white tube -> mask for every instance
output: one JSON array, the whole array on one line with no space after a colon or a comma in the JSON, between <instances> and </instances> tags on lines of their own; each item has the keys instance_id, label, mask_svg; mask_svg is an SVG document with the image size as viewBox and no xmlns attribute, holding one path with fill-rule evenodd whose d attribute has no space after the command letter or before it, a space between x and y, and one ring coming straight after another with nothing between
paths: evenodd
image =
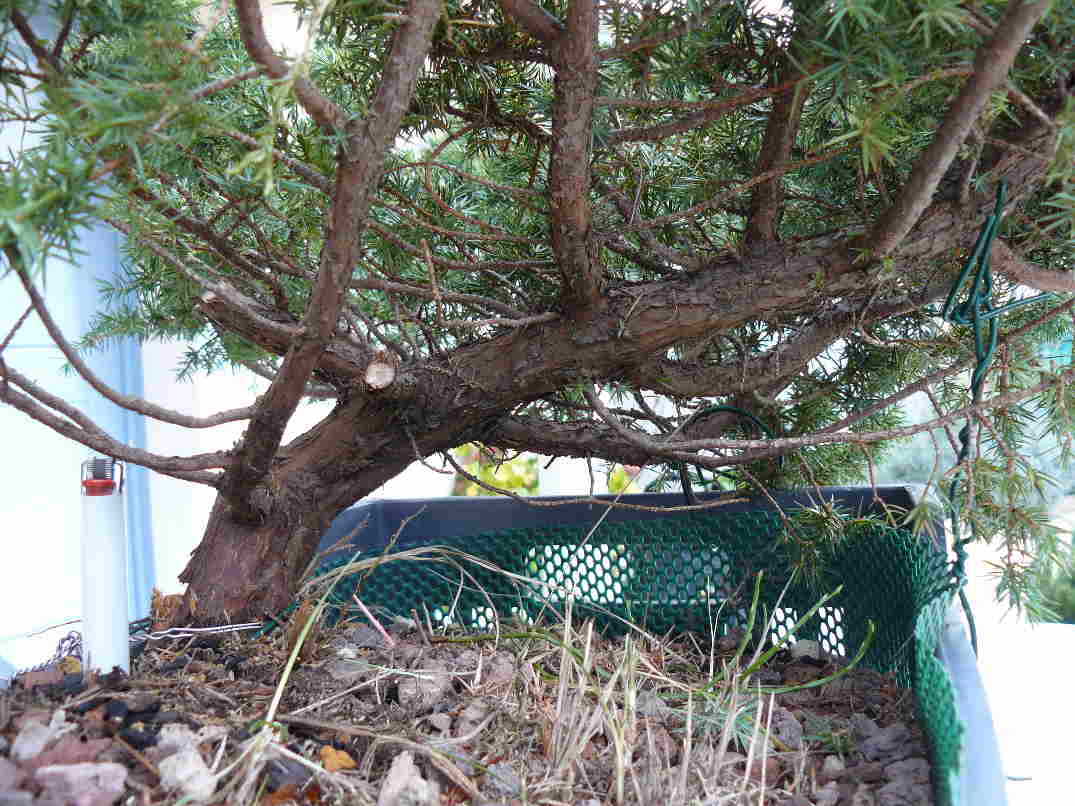
<instances>
[{"instance_id":1,"label":"white tube","mask_svg":"<svg viewBox=\"0 0 1075 806\"><path fill-rule=\"evenodd\" d=\"M129 673L130 665L126 540L123 497L118 484L111 494L94 496L82 494L82 567L83 571L82 660L84 673L96 668L107 674L116 666Z\"/></svg>"}]
</instances>

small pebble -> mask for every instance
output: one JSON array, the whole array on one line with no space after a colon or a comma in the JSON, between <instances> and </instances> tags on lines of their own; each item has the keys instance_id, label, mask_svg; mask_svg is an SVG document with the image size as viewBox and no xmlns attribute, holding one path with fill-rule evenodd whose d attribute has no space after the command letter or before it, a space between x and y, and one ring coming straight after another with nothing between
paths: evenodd
<instances>
[{"instance_id":1,"label":"small pebble","mask_svg":"<svg viewBox=\"0 0 1075 806\"><path fill-rule=\"evenodd\" d=\"M856 713L851 715L849 722L851 728L852 736L856 742L861 742L877 733L880 729L876 722L865 715L860 713Z\"/></svg>"},{"instance_id":2,"label":"small pebble","mask_svg":"<svg viewBox=\"0 0 1075 806\"><path fill-rule=\"evenodd\" d=\"M0 792L4 792L13 790L20 785L25 775L16 764L5 758L0 757Z\"/></svg>"},{"instance_id":3,"label":"small pebble","mask_svg":"<svg viewBox=\"0 0 1075 806\"><path fill-rule=\"evenodd\" d=\"M272 758L266 766L267 780L267 787L270 793L289 785L299 791L314 774L306 765L288 758Z\"/></svg>"},{"instance_id":4,"label":"small pebble","mask_svg":"<svg viewBox=\"0 0 1075 806\"><path fill-rule=\"evenodd\" d=\"M841 791L838 784L834 781L831 781L815 793L815 802L816 806L836 806L841 796Z\"/></svg>"},{"instance_id":5,"label":"small pebble","mask_svg":"<svg viewBox=\"0 0 1075 806\"><path fill-rule=\"evenodd\" d=\"M161 760L158 765L160 775L161 785L166 791L181 792L183 797L195 800L208 800L215 790L215 779L197 749L188 747Z\"/></svg>"},{"instance_id":6,"label":"small pebble","mask_svg":"<svg viewBox=\"0 0 1075 806\"><path fill-rule=\"evenodd\" d=\"M505 762L499 762L489 766L486 770L486 781L489 788L499 795L505 795L509 797L516 797L522 789L522 780L509 763Z\"/></svg>"},{"instance_id":7,"label":"small pebble","mask_svg":"<svg viewBox=\"0 0 1075 806\"><path fill-rule=\"evenodd\" d=\"M17 762L25 761L34 757L41 753L45 747L57 734L57 729L51 725L47 726L35 721L28 721L20 730L13 743L11 750L11 757Z\"/></svg>"},{"instance_id":8,"label":"small pebble","mask_svg":"<svg viewBox=\"0 0 1075 806\"><path fill-rule=\"evenodd\" d=\"M891 764L884 768L885 774L891 779L905 779L915 783L930 783L930 765L924 758L908 758Z\"/></svg>"},{"instance_id":9,"label":"small pebble","mask_svg":"<svg viewBox=\"0 0 1075 806\"><path fill-rule=\"evenodd\" d=\"M379 648L385 645L384 639L380 632L368 625L360 625L347 632L345 637L346 641L356 648Z\"/></svg>"},{"instance_id":10,"label":"small pebble","mask_svg":"<svg viewBox=\"0 0 1075 806\"><path fill-rule=\"evenodd\" d=\"M59 764L40 767L33 777L43 787L42 802L49 798L78 806L110 806L123 794L127 777L127 769L121 764L113 762Z\"/></svg>"},{"instance_id":11,"label":"small pebble","mask_svg":"<svg viewBox=\"0 0 1075 806\"><path fill-rule=\"evenodd\" d=\"M776 737L789 748L797 750L802 748L804 739L804 730L802 725L790 711L782 707L776 707L773 712L773 727Z\"/></svg>"},{"instance_id":12,"label":"small pebble","mask_svg":"<svg viewBox=\"0 0 1075 806\"><path fill-rule=\"evenodd\" d=\"M906 725L901 722L896 722L880 730L859 744L859 749L867 759L872 761L883 760L895 761L906 757L911 754L906 750L911 741L910 732Z\"/></svg>"},{"instance_id":13,"label":"small pebble","mask_svg":"<svg viewBox=\"0 0 1075 806\"><path fill-rule=\"evenodd\" d=\"M174 723L165 725L161 728L156 746L161 754L169 754L196 747L198 742L197 737L191 729L183 724Z\"/></svg>"},{"instance_id":14,"label":"small pebble","mask_svg":"<svg viewBox=\"0 0 1075 806\"><path fill-rule=\"evenodd\" d=\"M409 751L403 751L396 756L391 765L388 772L383 778L377 801L378 806L438 806L440 802L440 791L436 781L425 779L415 764L413 753Z\"/></svg>"},{"instance_id":15,"label":"small pebble","mask_svg":"<svg viewBox=\"0 0 1075 806\"><path fill-rule=\"evenodd\" d=\"M879 762L862 762L847 769L844 777L849 780L871 783L875 783L882 780L885 774L884 766Z\"/></svg>"}]
</instances>

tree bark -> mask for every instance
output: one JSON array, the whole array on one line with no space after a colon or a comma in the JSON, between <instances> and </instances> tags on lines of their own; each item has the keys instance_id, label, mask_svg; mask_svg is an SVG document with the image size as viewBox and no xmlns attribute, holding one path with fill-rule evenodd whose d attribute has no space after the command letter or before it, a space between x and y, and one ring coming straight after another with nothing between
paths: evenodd
<instances>
[{"instance_id":1,"label":"tree bark","mask_svg":"<svg viewBox=\"0 0 1075 806\"><path fill-rule=\"evenodd\" d=\"M395 475L406 465L406 461L387 474L382 469L373 469L350 480L350 495L333 494L333 487L307 473L294 473L284 477L275 496L261 488L254 497L268 510L257 523L237 515L224 496L218 495L201 542L192 554L179 580L188 584L184 599L185 609L177 615L177 623L212 624L253 620L262 621L275 616L290 604L322 536L338 513L383 483L385 475Z\"/></svg>"},{"instance_id":2,"label":"tree bark","mask_svg":"<svg viewBox=\"0 0 1075 806\"><path fill-rule=\"evenodd\" d=\"M257 523L234 518L224 498L218 495L203 538L180 577L180 581L189 583L184 598L185 607L176 614L177 623L217 623L222 617L225 622L260 620L275 615L289 603L309 556L315 550L320 533L321 513L304 513L297 523L285 518L270 518Z\"/></svg>"},{"instance_id":3,"label":"tree bark","mask_svg":"<svg viewBox=\"0 0 1075 806\"><path fill-rule=\"evenodd\" d=\"M393 401L375 401L358 397L343 401L315 427L279 450L266 480L255 487L249 501L259 517L251 521L245 511L237 512L223 494L217 497L202 541L193 553L179 580L188 584L183 611L177 614L177 623L207 624L260 620L276 614L290 603L324 532L339 513L400 473L412 462L471 440L485 412L445 419L443 424L417 423L415 410Z\"/></svg>"}]
</instances>

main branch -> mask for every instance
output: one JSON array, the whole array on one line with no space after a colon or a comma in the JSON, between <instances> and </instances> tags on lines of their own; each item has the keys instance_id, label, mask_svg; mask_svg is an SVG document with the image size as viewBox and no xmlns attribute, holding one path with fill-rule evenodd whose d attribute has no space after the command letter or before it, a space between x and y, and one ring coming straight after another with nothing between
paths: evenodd
<instances>
[{"instance_id":1,"label":"main branch","mask_svg":"<svg viewBox=\"0 0 1075 806\"><path fill-rule=\"evenodd\" d=\"M410 103L441 12L441 0L411 0L405 22L397 31L383 68L381 82L365 120L347 127L348 135L337 156L337 173L318 273L300 327L292 341L277 376L259 402L233 465L221 485L222 492L240 515L256 517L247 500L254 487L267 476L288 421L304 394L311 375L336 332L350 278L358 261L360 240L366 218L384 168L384 161Z\"/></svg>"},{"instance_id":2,"label":"main branch","mask_svg":"<svg viewBox=\"0 0 1075 806\"><path fill-rule=\"evenodd\" d=\"M598 15L594 0L573 0L568 13L566 34L556 42L552 52L555 71L552 128L553 137L549 170L550 234L552 247L563 279L563 296L566 306L588 307L598 298L601 284L601 265L596 253L591 230L592 212L590 199L593 116L598 75L596 54Z\"/></svg>"},{"instance_id":3,"label":"main branch","mask_svg":"<svg viewBox=\"0 0 1075 806\"><path fill-rule=\"evenodd\" d=\"M910 176L892 205L880 217L863 243L869 246L871 257L877 259L890 255L911 230L927 208L946 170L970 132L994 90L1001 86L1031 31L1051 5L1051 0L1033 3L1011 0L991 39L977 51L974 63L974 72L951 106L941 126L926 149L918 158Z\"/></svg>"}]
</instances>

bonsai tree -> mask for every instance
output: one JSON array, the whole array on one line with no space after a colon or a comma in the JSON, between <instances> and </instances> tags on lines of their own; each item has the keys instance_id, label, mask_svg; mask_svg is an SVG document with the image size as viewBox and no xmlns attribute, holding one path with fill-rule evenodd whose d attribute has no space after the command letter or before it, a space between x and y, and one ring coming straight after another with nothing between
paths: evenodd
<instances>
[{"instance_id":1,"label":"bonsai tree","mask_svg":"<svg viewBox=\"0 0 1075 806\"><path fill-rule=\"evenodd\" d=\"M1 248L37 316L77 372L114 403L153 418L193 428L243 420L246 434L229 450L183 457L158 457L123 444L8 362L0 364L0 401L93 450L217 490L207 530L183 575L192 619L260 618L286 604L330 519L412 463L469 443L633 465L685 463L720 472L722 485L797 485L865 478L885 441L970 420L969 452L958 468L982 537L1002 535L1017 557L1051 552L1047 531L1014 505L1036 484L1020 454L1026 419L1041 414L1059 434L1072 428L1072 369L1038 362L1037 345L1070 329L1075 198L1075 8L1070 0L894 3L871 0L784 3L555 0L408 0L404 3L295 0L311 36L297 57L272 49L257 0L198 4L190 0L54 1L55 33L35 24L28 3L4 2L4 119L46 130L42 144L4 163ZM79 353L120 335L190 341L187 369L242 364L270 380L267 391L245 407L201 419L116 393L92 374ZM124 272L111 290L117 301L88 334L60 332L38 290L43 255L68 250L78 224L103 220L127 237ZM938 316L1003 182L1009 186L1004 223L991 251L994 307L1041 290L1059 293L1007 313L978 395L969 393L966 371L978 366L971 327ZM295 408L309 395L336 400L320 424L285 445L281 436ZM937 417L917 427L903 424L897 403L922 389L933 394ZM1018 601L1032 565L1012 559L1002 582Z\"/></svg>"}]
</instances>

